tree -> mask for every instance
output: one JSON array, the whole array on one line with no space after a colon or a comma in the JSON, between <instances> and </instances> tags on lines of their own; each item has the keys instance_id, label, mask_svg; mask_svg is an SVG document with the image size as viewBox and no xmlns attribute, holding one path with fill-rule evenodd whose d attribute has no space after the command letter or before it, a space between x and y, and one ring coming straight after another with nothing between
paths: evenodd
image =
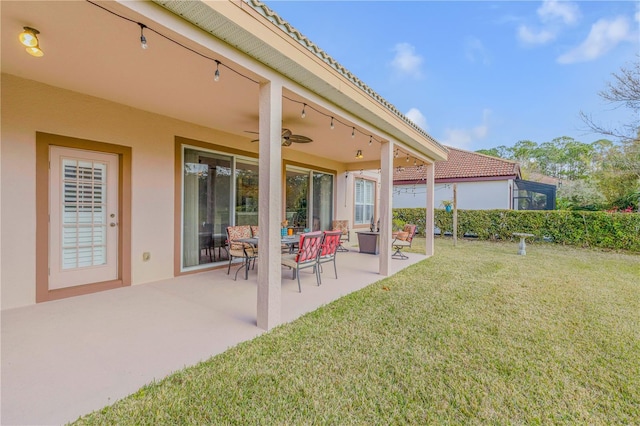
<instances>
[{"instance_id":1,"label":"tree","mask_svg":"<svg viewBox=\"0 0 640 426\"><path fill-rule=\"evenodd\" d=\"M622 140L620 141L638 139L640 126L640 53L634 62L629 65L620 69L619 73L612 73L613 81L606 84L606 88L598 93L599 96L615 108L624 108L629 109L632 113L632 117L631 122L621 124L617 127L608 127L597 122L591 115L581 111L580 116L589 129L595 133L613 137Z\"/></svg>"},{"instance_id":2,"label":"tree","mask_svg":"<svg viewBox=\"0 0 640 426\"><path fill-rule=\"evenodd\" d=\"M603 99L616 107L629 109L632 113L632 118L630 122L614 128L604 126L597 123L591 116L581 112L581 116L583 120L591 130L597 133L618 138L620 142L600 152L601 160L601 167L594 173L594 177L600 189L610 205L617 208L634 207L640 210L640 53L630 66L622 67L619 73L612 74L613 79L599 95Z\"/></svg>"}]
</instances>

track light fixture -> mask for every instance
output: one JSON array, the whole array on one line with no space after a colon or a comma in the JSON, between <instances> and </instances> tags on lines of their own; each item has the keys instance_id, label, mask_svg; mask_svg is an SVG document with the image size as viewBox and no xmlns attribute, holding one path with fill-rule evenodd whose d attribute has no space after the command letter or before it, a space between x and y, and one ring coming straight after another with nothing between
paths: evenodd
<instances>
[{"instance_id":1,"label":"track light fixture","mask_svg":"<svg viewBox=\"0 0 640 426\"><path fill-rule=\"evenodd\" d=\"M21 43L25 46L27 53L35 57L41 57L45 54L42 51L39 46L39 41L36 34L40 34L38 30L30 27L23 27L23 32L19 35L19 39Z\"/></svg>"},{"instance_id":2,"label":"track light fixture","mask_svg":"<svg viewBox=\"0 0 640 426\"><path fill-rule=\"evenodd\" d=\"M334 117L331 117L330 128L332 130L333 130L335 126L334 125Z\"/></svg>"},{"instance_id":3,"label":"track light fixture","mask_svg":"<svg viewBox=\"0 0 640 426\"><path fill-rule=\"evenodd\" d=\"M368 143L369 146L373 145L372 144L372 137L370 134L370 139Z\"/></svg>"},{"instance_id":4,"label":"track light fixture","mask_svg":"<svg viewBox=\"0 0 640 426\"><path fill-rule=\"evenodd\" d=\"M352 127L352 132L351 137L354 138L355 138L355 127Z\"/></svg>"},{"instance_id":5,"label":"track light fixture","mask_svg":"<svg viewBox=\"0 0 640 426\"><path fill-rule=\"evenodd\" d=\"M411 161L410 160L409 154L407 152L406 161L407 162Z\"/></svg>"},{"instance_id":6,"label":"track light fixture","mask_svg":"<svg viewBox=\"0 0 640 426\"><path fill-rule=\"evenodd\" d=\"M214 75L214 81L217 82L219 81L220 77L220 73L219 69L220 61L216 60L215 61L216 65L216 69Z\"/></svg>"},{"instance_id":7,"label":"track light fixture","mask_svg":"<svg viewBox=\"0 0 640 426\"><path fill-rule=\"evenodd\" d=\"M303 104L303 108L301 113L301 117L304 118L306 117L306 113L305 108L306 110L306 104Z\"/></svg>"},{"instance_id":8,"label":"track light fixture","mask_svg":"<svg viewBox=\"0 0 640 426\"><path fill-rule=\"evenodd\" d=\"M144 51L145 50L149 47L148 46L146 38L144 35L144 29L147 26L141 23L138 23L139 27L140 25L141 35L140 37L141 47Z\"/></svg>"}]
</instances>

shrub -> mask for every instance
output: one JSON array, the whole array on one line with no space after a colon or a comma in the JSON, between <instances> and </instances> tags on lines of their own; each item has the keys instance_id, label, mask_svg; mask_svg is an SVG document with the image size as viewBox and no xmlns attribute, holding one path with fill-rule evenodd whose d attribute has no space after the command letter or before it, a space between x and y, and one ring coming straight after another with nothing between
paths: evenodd
<instances>
[{"instance_id":1,"label":"shrub","mask_svg":"<svg viewBox=\"0 0 640 426\"><path fill-rule=\"evenodd\" d=\"M621 249L640 252L640 214L580 211L525 211L503 210L458 210L458 237L470 236L485 240L510 240L514 232L524 232L536 235L536 240L586 247L594 247L612 249ZM425 235L426 209L418 208L393 209L393 217L408 223L416 223L420 235ZM434 209L434 227L441 229L441 234L453 232L452 213L441 209Z\"/></svg>"}]
</instances>

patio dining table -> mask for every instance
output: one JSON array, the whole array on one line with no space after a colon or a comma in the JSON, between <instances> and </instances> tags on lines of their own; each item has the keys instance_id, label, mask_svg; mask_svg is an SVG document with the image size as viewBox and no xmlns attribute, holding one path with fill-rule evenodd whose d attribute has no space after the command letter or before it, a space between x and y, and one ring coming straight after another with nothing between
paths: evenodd
<instances>
[{"instance_id":1,"label":"patio dining table","mask_svg":"<svg viewBox=\"0 0 640 426\"><path fill-rule=\"evenodd\" d=\"M294 235L288 236L281 236L281 243L287 246L291 254L299 243L300 237L299 235ZM238 272L243 268L245 269L245 279L248 279L248 273L251 259L257 256L250 256L245 247L243 247L243 251L245 255L245 258L243 262L236 271L234 278L236 281ZM243 238L235 240L235 241L247 244L251 246L255 251L258 247L259 241L259 237L252 237L248 238Z\"/></svg>"}]
</instances>

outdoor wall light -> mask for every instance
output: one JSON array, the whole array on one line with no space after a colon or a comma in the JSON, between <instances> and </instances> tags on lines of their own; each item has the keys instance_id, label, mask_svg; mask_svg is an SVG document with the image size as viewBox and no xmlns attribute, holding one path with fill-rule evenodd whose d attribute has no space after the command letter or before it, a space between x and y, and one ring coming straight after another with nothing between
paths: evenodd
<instances>
[{"instance_id":1,"label":"outdoor wall light","mask_svg":"<svg viewBox=\"0 0 640 426\"><path fill-rule=\"evenodd\" d=\"M23 32L19 36L20 41L26 48L27 53L35 57L41 57L45 54L42 51L39 46L39 41L36 34L39 34L39 31L30 27L23 27Z\"/></svg>"},{"instance_id":2,"label":"outdoor wall light","mask_svg":"<svg viewBox=\"0 0 640 426\"><path fill-rule=\"evenodd\" d=\"M357 150L357 152L355 158L360 159L364 158L363 157L363 155L362 150Z\"/></svg>"}]
</instances>

